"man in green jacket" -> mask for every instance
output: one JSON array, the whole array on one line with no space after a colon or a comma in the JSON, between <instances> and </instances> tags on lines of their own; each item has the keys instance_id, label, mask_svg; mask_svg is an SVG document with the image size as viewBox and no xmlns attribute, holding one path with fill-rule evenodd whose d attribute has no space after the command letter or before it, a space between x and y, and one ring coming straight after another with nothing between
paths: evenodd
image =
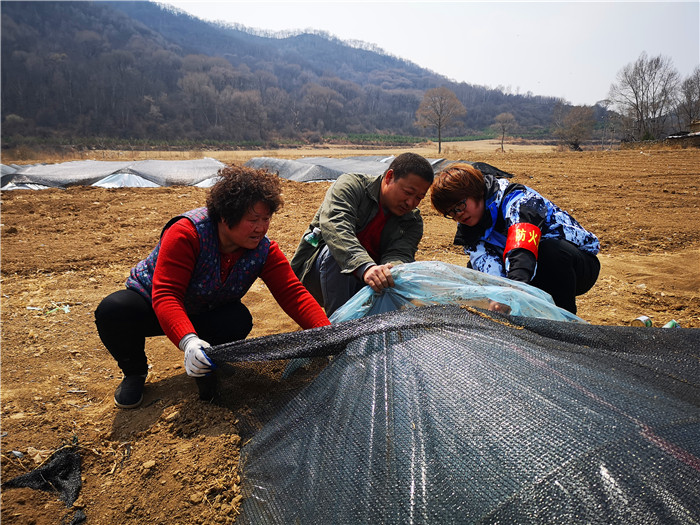
<instances>
[{"instance_id":1,"label":"man in green jacket","mask_svg":"<svg viewBox=\"0 0 700 525\"><path fill-rule=\"evenodd\" d=\"M431 164L419 154L403 153L394 159L383 175L342 174L329 189L321 205L300 243L291 262L293 270L310 292L324 308L328 317L366 284L377 292L394 285L390 270L396 264L412 262L423 234L423 222L417 207L432 184L434 173Z\"/></svg>"}]
</instances>

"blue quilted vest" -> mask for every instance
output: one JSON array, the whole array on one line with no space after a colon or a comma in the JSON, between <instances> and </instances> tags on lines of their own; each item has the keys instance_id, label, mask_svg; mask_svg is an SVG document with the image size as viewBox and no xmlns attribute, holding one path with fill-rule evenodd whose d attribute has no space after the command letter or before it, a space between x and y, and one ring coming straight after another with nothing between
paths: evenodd
<instances>
[{"instance_id":1,"label":"blue quilted vest","mask_svg":"<svg viewBox=\"0 0 700 525\"><path fill-rule=\"evenodd\" d=\"M188 313L195 314L238 300L245 295L261 272L269 252L270 239L265 236L254 250L246 250L235 264L226 280L222 282L220 276L220 255L217 228L210 220L206 208L199 208L187 212L170 220L165 226L161 235L175 222L184 217L192 222L199 236L200 252L185 294L185 308ZM151 296L153 275L160 247L160 241L152 252L132 269L126 283L126 287L136 291L151 302Z\"/></svg>"}]
</instances>

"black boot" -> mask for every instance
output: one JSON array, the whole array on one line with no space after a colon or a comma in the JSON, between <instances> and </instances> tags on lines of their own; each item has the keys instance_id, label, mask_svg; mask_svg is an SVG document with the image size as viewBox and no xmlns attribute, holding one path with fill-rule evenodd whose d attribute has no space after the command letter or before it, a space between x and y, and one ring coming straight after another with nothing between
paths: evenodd
<instances>
[{"instance_id":1,"label":"black boot","mask_svg":"<svg viewBox=\"0 0 700 525\"><path fill-rule=\"evenodd\" d=\"M145 381L147 374L141 375L126 375L116 390L114 396L114 401L116 406L123 409L131 409L139 407L143 400L143 394Z\"/></svg>"}]
</instances>

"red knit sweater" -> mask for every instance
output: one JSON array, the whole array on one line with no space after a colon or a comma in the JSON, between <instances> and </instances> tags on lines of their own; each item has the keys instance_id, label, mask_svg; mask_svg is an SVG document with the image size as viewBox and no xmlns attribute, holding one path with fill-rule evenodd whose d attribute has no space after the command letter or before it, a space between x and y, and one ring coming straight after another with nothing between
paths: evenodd
<instances>
[{"instance_id":1,"label":"red knit sweater","mask_svg":"<svg viewBox=\"0 0 700 525\"><path fill-rule=\"evenodd\" d=\"M184 309L184 296L200 252L199 237L193 224L187 219L181 219L172 225L163 236L153 277L152 296L153 308L166 335L176 346L186 334L196 332ZM264 281L275 299L286 313L304 329L328 325L330 322L323 310L294 274L288 261L276 242L271 240L268 256L259 277ZM230 254L221 254L222 279L226 278L230 270L243 253L240 249Z\"/></svg>"}]
</instances>

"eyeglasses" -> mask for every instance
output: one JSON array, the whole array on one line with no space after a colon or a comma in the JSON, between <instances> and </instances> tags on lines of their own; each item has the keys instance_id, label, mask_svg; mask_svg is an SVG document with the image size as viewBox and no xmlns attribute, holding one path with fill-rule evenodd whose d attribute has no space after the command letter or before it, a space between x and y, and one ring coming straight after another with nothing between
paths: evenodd
<instances>
[{"instance_id":1,"label":"eyeglasses","mask_svg":"<svg viewBox=\"0 0 700 525\"><path fill-rule=\"evenodd\" d=\"M467 205L467 199L465 198L450 209L444 214L444 217L452 220L456 219L456 216L463 212Z\"/></svg>"}]
</instances>

